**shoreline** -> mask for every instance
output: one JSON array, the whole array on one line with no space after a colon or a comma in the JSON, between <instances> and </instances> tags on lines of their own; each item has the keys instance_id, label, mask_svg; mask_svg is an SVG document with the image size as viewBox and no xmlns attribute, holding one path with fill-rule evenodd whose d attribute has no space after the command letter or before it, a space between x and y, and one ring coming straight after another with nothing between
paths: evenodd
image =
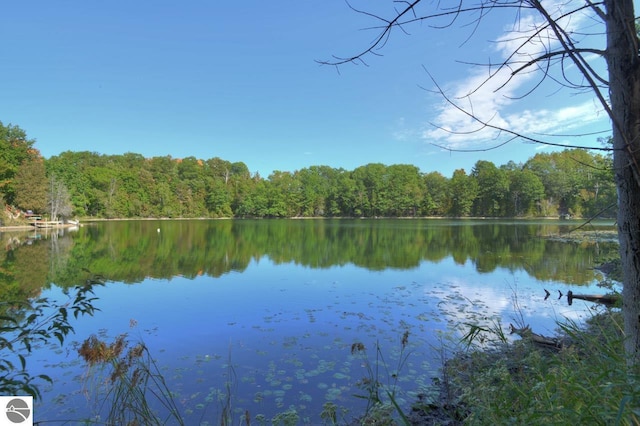
<instances>
[{"instance_id":1,"label":"shoreline","mask_svg":"<svg viewBox=\"0 0 640 426\"><path fill-rule=\"evenodd\" d=\"M0 232L23 231L27 230L56 229L65 229L73 227L77 225L66 223L58 225L42 227L37 227L32 224L20 225L0 226Z\"/></svg>"}]
</instances>

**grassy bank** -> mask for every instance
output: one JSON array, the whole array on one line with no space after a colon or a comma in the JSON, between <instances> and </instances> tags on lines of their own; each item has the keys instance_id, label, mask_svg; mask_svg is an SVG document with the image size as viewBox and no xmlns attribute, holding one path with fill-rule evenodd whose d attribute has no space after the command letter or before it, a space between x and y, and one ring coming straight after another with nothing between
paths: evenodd
<instances>
[{"instance_id":1,"label":"grassy bank","mask_svg":"<svg viewBox=\"0 0 640 426\"><path fill-rule=\"evenodd\" d=\"M572 323L560 324L559 336L562 347L544 347L525 338L510 344L499 343L502 339L498 330L489 331L499 344L491 351L473 350L474 341L469 341L471 350L459 354L446 362L441 378L437 382L440 393L435 399L424 398L416 403L411 416L412 424L471 425L500 424L557 425L573 424L628 425L640 425L640 372L626 367L623 348L622 317L618 309L609 309L596 314L582 327Z\"/></svg>"}]
</instances>

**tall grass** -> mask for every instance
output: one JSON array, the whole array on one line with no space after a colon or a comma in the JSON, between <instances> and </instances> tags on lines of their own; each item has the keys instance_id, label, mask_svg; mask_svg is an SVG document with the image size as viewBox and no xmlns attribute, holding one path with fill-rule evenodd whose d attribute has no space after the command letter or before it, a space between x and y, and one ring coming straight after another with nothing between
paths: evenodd
<instances>
[{"instance_id":1,"label":"tall grass","mask_svg":"<svg viewBox=\"0 0 640 426\"><path fill-rule=\"evenodd\" d=\"M627 368L623 347L622 320L619 312L609 311L592 317L587 323L586 330L570 320L560 324L560 332L564 335L565 345L560 349L541 348L526 340L518 341L501 351L480 351L450 360L446 366L449 383L456 391L455 405L464 408L464 420L459 422L471 425L498 424L525 424L530 425L567 424L640 425L640 380L639 370Z\"/></svg>"}]
</instances>

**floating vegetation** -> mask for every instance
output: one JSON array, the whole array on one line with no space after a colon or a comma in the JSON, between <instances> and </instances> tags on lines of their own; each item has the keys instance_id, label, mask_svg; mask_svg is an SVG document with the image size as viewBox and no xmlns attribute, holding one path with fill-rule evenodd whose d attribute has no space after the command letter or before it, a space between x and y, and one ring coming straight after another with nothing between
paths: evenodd
<instances>
[{"instance_id":1,"label":"floating vegetation","mask_svg":"<svg viewBox=\"0 0 640 426\"><path fill-rule=\"evenodd\" d=\"M334 401L339 399L342 393L343 392L339 389L334 387L330 387L325 394L325 399L329 401Z\"/></svg>"},{"instance_id":2,"label":"floating vegetation","mask_svg":"<svg viewBox=\"0 0 640 426\"><path fill-rule=\"evenodd\" d=\"M334 369L335 367L336 362L332 361L320 360L317 370L321 373L323 373Z\"/></svg>"},{"instance_id":3,"label":"floating vegetation","mask_svg":"<svg viewBox=\"0 0 640 426\"><path fill-rule=\"evenodd\" d=\"M295 336L289 336L284 338L283 347L286 348L291 348L297 346L298 342L298 338Z\"/></svg>"},{"instance_id":4,"label":"floating vegetation","mask_svg":"<svg viewBox=\"0 0 640 426\"><path fill-rule=\"evenodd\" d=\"M320 374L320 370L316 369L314 369L306 372L305 375L307 377L314 377L319 375Z\"/></svg>"},{"instance_id":5,"label":"floating vegetation","mask_svg":"<svg viewBox=\"0 0 640 426\"><path fill-rule=\"evenodd\" d=\"M299 394L299 400L302 401L307 402L311 402L313 399L311 395L307 393L300 391Z\"/></svg>"},{"instance_id":6,"label":"floating vegetation","mask_svg":"<svg viewBox=\"0 0 640 426\"><path fill-rule=\"evenodd\" d=\"M306 370L304 369L297 369L295 372L295 376L297 380L303 380L306 376Z\"/></svg>"}]
</instances>

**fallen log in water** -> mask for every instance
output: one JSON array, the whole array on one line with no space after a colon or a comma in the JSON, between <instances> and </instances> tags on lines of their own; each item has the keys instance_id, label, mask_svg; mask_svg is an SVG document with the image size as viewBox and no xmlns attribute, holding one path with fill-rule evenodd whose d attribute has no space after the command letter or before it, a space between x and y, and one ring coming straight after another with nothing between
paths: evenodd
<instances>
[{"instance_id":1,"label":"fallen log in water","mask_svg":"<svg viewBox=\"0 0 640 426\"><path fill-rule=\"evenodd\" d=\"M529 325L522 328L517 328L510 323L510 334L517 334L524 339L527 339L531 341L536 344L546 347L554 348L558 349L562 347L562 341L556 338L552 338L548 337L532 332Z\"/></svg>"},{"instance_id":2,"label":"fallen log in water","mask_svg":"<svg viewBox=\"0 0 640 426\"><path fill-rule=\"evenodd\" d=\"M607 305L614 305L618 303L621 299L621 295L617 294L595 295L575 294L571 291L568 291L567 297L569 305L572 305L573 299L577 299L595 302Z\"/></svg>"}]
</instances>

